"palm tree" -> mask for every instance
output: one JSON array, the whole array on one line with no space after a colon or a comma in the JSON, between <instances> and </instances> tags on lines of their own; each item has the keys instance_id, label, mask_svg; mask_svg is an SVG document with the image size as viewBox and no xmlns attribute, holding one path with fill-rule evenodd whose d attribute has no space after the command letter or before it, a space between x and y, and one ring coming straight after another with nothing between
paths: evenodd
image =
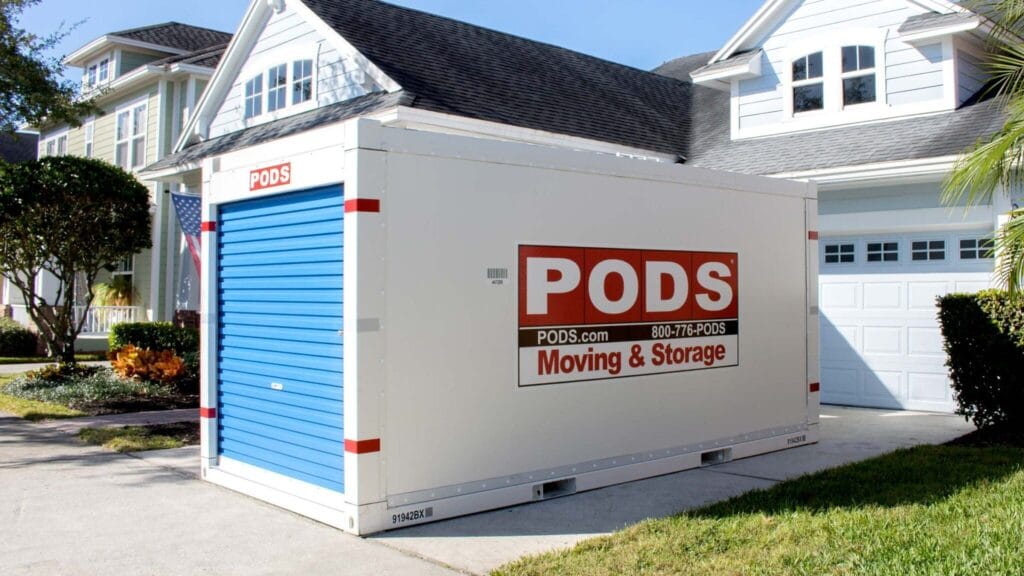
<instances>
[{"instance_id":1,"label":"palm tree","mask_svg":"<svg viewBox=\"0 0 1024 576\"><path fill-rule=\"evenodd\" d=\"M1006 118L1004 126L994 134L978 143L958 160L943 186L942 202L950 207L963 203L969 207L990 202L998 189L1005 193L1024 187L1024 40L1024 0L976 0L968 4L970 8L989 19L994 24L988 51L987 67L993 78L989 87L1005 110ZM999 280L1012 292L1024 291L1024 216L1024 210L1013 209L1009 219L995 234L995 250L999 257L996 273Z\"/></svg>"}]
</instances>

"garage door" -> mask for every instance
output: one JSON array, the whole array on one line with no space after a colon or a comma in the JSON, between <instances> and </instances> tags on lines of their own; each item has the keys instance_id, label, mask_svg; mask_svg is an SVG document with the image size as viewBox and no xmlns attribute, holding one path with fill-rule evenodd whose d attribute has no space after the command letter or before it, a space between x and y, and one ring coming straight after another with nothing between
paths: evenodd
<instances>
[{"instance_id":1,"label":"garage door","mask_svg":"<svg viewBox=\"0 0 1024 576\"><path fill-rule=\"evenodd\" d=\"M342 310L343 192L339 186L224 205L220 210L218 226L219 247L218 277L219 301L218 384L219 452L222 456L336 491L343 492L343 451Z\"/></svg>"},{"instance_id":2,"label":"garage door","mask_svg":"<svg viewBox=\"0 0 1024 576\"><path fill-rule=\"evenodd\" d=\"M946 358L937 318L936 297L950 292L973 292L988 287L993 265L987 254L989 244L984 231L974 232L875 236L849 238L823 237L820 243L821 370L821 400L826 403L886 408L952 412L955 407L945 365Z\"/></svg>"}]
</instances>

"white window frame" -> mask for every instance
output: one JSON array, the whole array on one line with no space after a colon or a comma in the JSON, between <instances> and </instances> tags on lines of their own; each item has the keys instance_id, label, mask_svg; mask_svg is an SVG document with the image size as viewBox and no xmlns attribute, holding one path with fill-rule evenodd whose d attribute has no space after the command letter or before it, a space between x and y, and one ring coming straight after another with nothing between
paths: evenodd
<instances>
[{"instance_id":1,"label":"white window frame","mask_svg":"<svg viewBox=\"0 0 1024 576\"><path fill-rule=\"evenodd\" d=\"M94 117L89 117L83 125L83 134L84 140L83 155L87 158L92 158L95 153L94 145L95 135L95 121Z\"/></svg>"},{"instance_id":2,"label":"white window frame","mask_svg":"<svg viewBox=\"0 0 1024 576\"><path fill-rule=\"evenodd\" d=\"M909 247L909 262L912 264L945 263L949 261L949 239L945 237L923 237L908 239ZM932 256L941 250L942 258L933 258ZM937 242L943 243L941 249L932 246ZM915 244L925 243L924 248L916 248ZM923 254L925 258L917 258L918 254Z\"/></svg>"},{"instance_id":3,"label":"white window frame","mask_svg":"<svg viewBox=\"0 0 1024 576\"><path fill-rule=\"evenodd\" d=\"M908 240L901 237L894 236L875 239L869 239L864 241L864 263L868 265L899 265L904 263L903 246ZM880 250L876 252L870 249L871 244L880 244ZM895 251L886 249L886 245L896 243ZM886 260L886 254L895 254L896 258L892 260ZM873 260L869 257L875 253L880 255L878 260Z\"/></svg>"},{"instance_id":4,"label":"white window frame","mask_svg":"<svg viewBox=\"0 0 1024 576\"><path fill-rule=\"evenodd\" d=\"M299 107L315 99L316 77L316 59L312 58L299 58L291 61L290 65L291 69L291 76L289 84L290 90L289 104L294 107ZM310 85L309 97L300 101L296 101L296 94L302 89L301 85L308 81ZM304 65L305 62L310 62L310 68L309 75L296 76L296 65Z\"/></svg>"},{"instance_id":5,"label":"white window frame","mask_svg":"<svg viewBox=\"0 0 1024 576\"><path fill-rule=\"evenodd\" d=\"M780 128L787 132L796 129L808 129L869 119L880 114L887 106L885 99L886 92L885 79L886 59L885 46L888 29L865 28L829 32L829 34L803 39L788 46L784 52L784 73L780 75L784 101L783 112L784 124L791 124ZM842 60L842 47L852 45L873 47L875 54L875 82L876 98L874 102L862 103L844 107ZM820 110L798 112L794 110L793 89L806 81L793 82L792 63L799 58L820 51L823 57L824 107ZM859 71L848 75L853 76L864 74Z\"/></svg>"},{"instance_id":6,"label":"white window frame","mask_svg":"<svg viewBox=\"0 0 1024 576\"><path fill-rule=\"evenodd\" d=\"M290 74L288 62L283 62L269 67L266 72L266 113L271 114L288 107L289 99L288 97L290 84L289 79ZM283 69L283 75L280 74Z\"/></svg>"},{"instance_id":7,"label":"white window frame","mask_svg":"<svg viewBox=\"0 0 1024 576\"><path fill-rule=\"evenodd\" d=\"M993 236L990 232L989 234L980 234L960 235L955 238L955 247L956 257L958 261L963 262L977 263L982 262L990 262L994 260L994 254L986 256L982 254L989 251L981 247L981 242L986 242L990 243L994 242ZM962 248L960 244L964 241L973 241L977 242L975 248ZM969 250L978 254L974 257L964 258L962 253Z\"/></svg>"},{"instance_id":8,"label":"white window frame","mask_svg":"<svg viewBox=\"0 0 1024 576\"><path fill-rule=\"evenodd\" d=\"M148 111L149 105L148 95L123 105L117 108L114 115L115 130L114 163L127 171L135 171L145 166L148 143ZM119 161L118 150L122 145L126 145L126 164L122 165ZM123 136L120 132L119 125L121 117L127 113L126 129ZM142 116L141 133L136 133L134 130L140 114ZM136 143L141 140L142 159L136 156Z\"/></svg>"},{"instance_id":9,"label":"white window frame","mask_svg":"<svg viewBox=\"0 0 1024 576\"><path fill-rule=\"evenodd\" d=\"M48 136L40 141L39 157L66 155L69 153L68 147L69 139L69 129L65 128ZM63 150L61 150L61 144L63 141Z\"/></svg>"},{"instance_id":10,"label":"white window frame","mask_svg":"<svg viewBox=\"0 0 1024 576\"><path fill-rule=\"evenodd\" d=\"M841 107L845 110L854 107L869 105L877 103L879 99L878 87L880 70L878 67L878 49L874 45L866 44L851 44L840 47L840 77ZM874 77L875 91L874 100L867 102L862 102L850 104L846 104L845 89L845 80L869 76ZM871 68L857 69L847 72L842 71L842 51L849 46L855 48L858 64L859 65L861 48L868 48L872 50L874 64Z\"/></svg>"},{"instance_id":11,"label":"white window frame","mask_svg":"<svg viewBox=\"0 0 1024 576\"><path fill-rule=\"evenodd\" d=\"M110 64L110 56L104 56L98 64L98 70L97 81L102 84L108 81L110 76L109 72Z\"/></svg>"},{"instance_id":12,"label":"white window frame","mask_svg":"<svg viewBox=\"0 0 1024 576\"><path fill-rule=\"evenodd\" d=\"M801 115L819 113L827 109L828 103L827 91L825 73L825 62L826 54L822 49L817 51L813 51L793 59L789 63L788 73L790 77L790 89L791 115ZM822 85L822 107L817 109L799 111L795 109L795 90L799 88L814 85ZM800 80L795 80L794 75L793 68L796 62L802 60L806 60L807 64L807 78ZM810 75L810 57L820 55L822 59L822 66L821 75L812 77Z\"/></svg>"},{"instance_id":13,"label":"white window frame","mask_svg":"<svg viewBox=\"0 0 1024 576\"><path fill-rule=\"evenodd\" d=\"M253 75L243 82L242 87L243 108L242 112L244 121L248 121L256 119L263 115L264 73L260 73Z\"/></svg>"},{"instance_id":14,"label":"white window frame","mask_svg":"<svg viewBox=\"0 0 1024 576\"><path fill-rule=\"evenodd\" d=\"M821 242L822 246L822 254L821 263L826 266L830 267L849 266L854 266L858 264L858 249L857 242L853 240L827 240ZM834 254L828 254L828 248L832 246L836 246L838 251ZM842 261L842 257L846 255L852 256L852 261L848 262ZM838 258L837 262L827 262L830 255ZM843 247L852 246L853 252L844 252Z\"/></svg>"},{"instance_id":15,"label":"white window frame","mask_svg":"<svg viewBox=\"0 0 1024 576\"><path fill-rule=\"evenodd\" d=\"M249 126L271 121L310 110L318 105L319 53L317 44L300 44L273 51L273 53L254 58L246 63L245 67L239 76L240 80L238 87L240 99L240 115L244 126ZM299 104L293 103L293 93L295 81L294 72L294 62L305 60L311 61L311 99ZM286 76L284 105L273 111L269 110L269 70L283 64L285 65ZM263 75L261 113L250 117L245 115L246 84L258 75Z\"/></svg>"}]
</instances>

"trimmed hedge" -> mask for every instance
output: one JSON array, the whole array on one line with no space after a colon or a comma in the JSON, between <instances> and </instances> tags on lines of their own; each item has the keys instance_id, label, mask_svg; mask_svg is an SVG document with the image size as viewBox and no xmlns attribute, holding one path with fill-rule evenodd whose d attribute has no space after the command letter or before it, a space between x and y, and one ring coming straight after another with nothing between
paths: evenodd
<instances>
[{"instance_id":1,"label":"trimmed hedge","mask_svg":"<svg viewBox=\"0 0 1024 576\"><path fill-rule=\"evenodd\" d=\"M9 357L31 357L36 355L38 343L38 336L17 322L8 318L0 318L0 356Z\"/></svg>"},{"instance_id":2,"label":"trimmed hedge","mask_svg":"<svg viewBox=\"0 0 1024 576\"><path fill-rule=\"evenodd\" d=\"M199 333L197 329L175 327L171 322L141 322L117 324L112 328L108 338L110 350L117 350L130 344L140 348L157 351L166 350L172 350L180 357L190 353L195 353L199 351Z\"/></svg>"},{"instance_id":3,"label":"trimmed hedge","mask_svg":"<svg viewBox=\"0 0 1024 576\"><path fill-rule=\"evenodd\" d=\"M1012 297L1003 291L989 290L973 294L953 294L938 298L939 316L948 357L947 361L958 405L957 412L969 418L980 428L996 425L1024 426L1024 296Z\"/></svg>"}]
</instances>

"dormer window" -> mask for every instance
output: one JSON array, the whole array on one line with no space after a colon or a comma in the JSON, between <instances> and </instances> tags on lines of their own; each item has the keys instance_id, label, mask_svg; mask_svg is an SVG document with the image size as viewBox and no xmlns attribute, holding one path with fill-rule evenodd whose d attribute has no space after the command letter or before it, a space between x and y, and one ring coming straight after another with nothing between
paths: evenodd
<instances>
[{"instance_id":1,"label":"dormer window","mask_svg":"<svg viewBox=\"0 0 1024 576\"><path fill-rule=\"evenodd\" d=\"M108 80L109 74L109 59L105 58L101 60L98 66L98 81L102 83Z\"/></svg>"},{"instance_id":2,"label":"dormer window","mask_svg":"<svg viewBox=\"0 0 1024 576\"><path fill-rule=\"evenodd\" d=\"M98 67L95 65L89 67L87 71L86 86L89 87L96 86Z\"/></svg>"},{"instance_id":3,"label":"dormer window","mask_svg":"<svg viewBox=\"0 0 1024 576\"><path fill-rule=\"evenodd\" d=\"M280 64L269 69L267 76L268 80L267 93L267 108L268 112L273 112L286 106L287 100L287 64Z\"/></svg>"},{"instance_id":4,"label":"dormer window","mask_svg":"<svg viewBox=\"0 0 1024 576\"><path fill-rule=\"evenodd\" d=\"M244 118L247 119L253 118L262 114L263 75L261 73L250 79L245 84Z\"/></svg>"},{"instance_id":5,"label":"dormer window","mask_svg":"<svg viewBox=\"0 0 1024 576\"><path fill-rule=\"evenodd\" d=\"M792 65L793 109L795 113L824 109L823 57L820 51L799 58L793 61Z\"/></svg>"},{"instance_id":6,"label":"dormer window","mask_svg":"<svg viewBox=\"0 0 1024 576\"><path fill-rule=\"evenodd\" d=\"M860 45L862 46L843 46L842 51L842 75L844 106L872 102L876 101L876 82L875 51L873 47Z\"/></svg>"}]
</instances>

